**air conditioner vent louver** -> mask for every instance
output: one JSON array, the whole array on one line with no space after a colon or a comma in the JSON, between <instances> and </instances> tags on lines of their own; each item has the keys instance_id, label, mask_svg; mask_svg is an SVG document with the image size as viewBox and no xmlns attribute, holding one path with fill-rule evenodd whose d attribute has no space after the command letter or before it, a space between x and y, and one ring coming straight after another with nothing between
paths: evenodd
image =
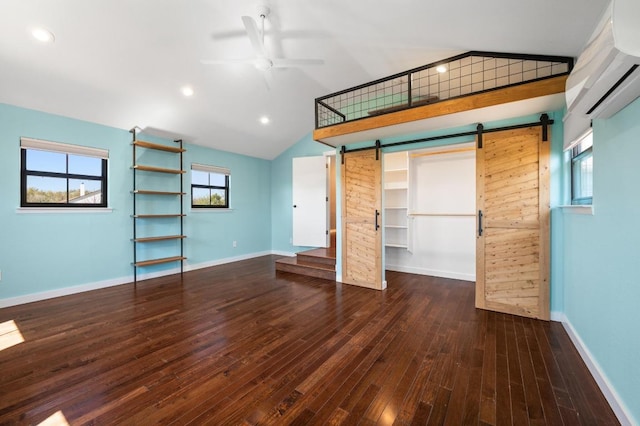
<instances>
[{"instance_id":1,"label":"air conditioner vent louver","mask_svg":"<svg viewBox=\"0 0 640 426\"><path fill-rule=\"evenodd\" d=\"M610 95L616 91L620 85L624 83L627 78L638 68L638 64L634 64L611 88L605 93L603 97L599 99L597 103L590 108L587 112L587 115L591 115L600 105L608 99Z\"/></svg>"}]
</instances>

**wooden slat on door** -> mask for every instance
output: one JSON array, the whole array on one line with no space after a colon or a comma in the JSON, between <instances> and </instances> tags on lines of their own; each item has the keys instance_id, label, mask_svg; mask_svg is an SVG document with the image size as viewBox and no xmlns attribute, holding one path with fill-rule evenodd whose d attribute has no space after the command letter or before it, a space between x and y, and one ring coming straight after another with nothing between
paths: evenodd
<instances>
[{"instance_id":1,"label":"wooden slat on door","mask_svg":"<svg viewBox=\"0 0 640 426\"><path fill-rule=\"evenodd\" d=\"M480 308L549 320L549 141L542 141L540 127L530 128L497 132L483 135L483 147L477 150L477 199L478 211L482 213L482 231L477 240L476 306Z\"/></svg>"},{"instance_id":2,"label":"wooden slat on door","mask_svg":"<svg viewBox=\"0 0 640 426\"><path fill-rule=\"evenodd\" d=\"M342 276L343 282L350 284L377 289L383 289L382 264L382 240L381 236L382 228L376 229L376 219L379 226L382 222L382 216L376 217L376 212L381 215L381 161L377 160L375 151L370 150L345 154L342 169L342 218L343 222L342 231L342 249L343 253Z\"/></svg>"}]
</instances>

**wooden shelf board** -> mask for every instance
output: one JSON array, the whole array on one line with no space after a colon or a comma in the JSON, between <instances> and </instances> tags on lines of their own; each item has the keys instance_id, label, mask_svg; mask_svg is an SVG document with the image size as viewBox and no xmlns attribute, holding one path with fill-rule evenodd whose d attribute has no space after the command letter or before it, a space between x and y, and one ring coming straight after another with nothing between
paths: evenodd
<instances>
[{"instance_id":1,"label":"wooden shelf board","mask_svg":"<svg viewBox=\"0 0 640 426\"><path fill-rule=\"evenodd\" d=\"M168 240L183 239L187 237L184 235L171 235L169 236L165 236L147 237L137 238L132 241L134 241L140 243L155 242Z\"/></svg>"},{"instance_id":2,"label":"wooden shelf board","mask_svg":"<svg viewBox=\"0 0 640 426\"><path fill-rule=\"evenodd\" d=\"M397 244L390 243L386 243L385 246L386 247L400 248L407 249L408 247L407 245Z\"/></svg>"},{"instance_id":3,"label":"wooden shelf board","mask_svg":"<svg viewBox=\"0 0 640 426\"><path fill-rule=\"evenodd\" d=\"M183 217L187 215L183 214L136 214L138 215L133 215L134 218L164 218Z\"/></svg>"},{"instance_id":4,"label":"wooden shelf board","mask_svg":"<svg viewBox=\"0 0 640 426\"><path fill-rule=\"evenodd\" d=\"M134 165L133 168L141 171L156 172L174 174L184 174L185 172L184 170L174 169L164 168L152 166L142 165Z\"/></svg>"},{"instance_id":5,"label":"wooden shelf board","mask_svg":"<svg viewBox=\"0 0 640 426\"><path fill-rule=\"evenodd\" d=\"M172 256L174 257L160 258L156 259L152 259L144 261L134 262L134 266L138 267L149 266L153 265L166 263L186 260L186 257L182 256Z\"/></svg>"},{"instance_id":6,"label":"wooden shelf board","mask_svg":"<svg viewBox=\"0 0 640 426\"><path fill-rule=\"evenodd\" d=\"M186 195L186 193L184 192L158 191L148 190L135 190L131 193L142 195Z\"/></svg>"},{"instance_id":7,"label":"wooden shelf board","mask_svg":"<svg viewBox=\"0 0 640 426\"><path fill-rule=\"evenodd\" d=\"M187 150L182 148L148 142L146 141L138 140L133 142L134 145L145 148L159 150L163 151L177 153L184 152Z\"/></svg>"},{"instance_id":8,"label":"wooden shelf board","mask_svg":"<svg viewBox=\"0 0 640 426\"><path fill-rule=\"evenodd\" d=\"M386 206L385 209L390 210L408 210L408 207L404 206Z\"/></svg>"},{"instance_id":9,"label":"wooden shelf board","mask_svg":"<svg viewBox=\"0 0 640 426\"><path fill-rule=\"evenodd\" d=\"M404 225L383 225L387 228L402 229L408 229L408 226Z\"/></svg>"}]
</instances>

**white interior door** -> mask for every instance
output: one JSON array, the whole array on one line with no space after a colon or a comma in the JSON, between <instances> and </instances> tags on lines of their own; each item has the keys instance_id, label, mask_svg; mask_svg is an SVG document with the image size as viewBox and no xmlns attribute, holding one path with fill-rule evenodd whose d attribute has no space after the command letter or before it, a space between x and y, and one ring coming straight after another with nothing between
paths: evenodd
<instances>
[{"instance_id":1,"label":"white interior door","mask_svg":"<svg viewBox=\"0 0 640 426\"><path fill-rule=\"evenodd\" d=\"M329 247L327 215L327 174L326 157L321 156L293 158L293 181L292 185L293 199L293 229L292 242L294 246L322 247Z\"/></svg>"}]
</instances>

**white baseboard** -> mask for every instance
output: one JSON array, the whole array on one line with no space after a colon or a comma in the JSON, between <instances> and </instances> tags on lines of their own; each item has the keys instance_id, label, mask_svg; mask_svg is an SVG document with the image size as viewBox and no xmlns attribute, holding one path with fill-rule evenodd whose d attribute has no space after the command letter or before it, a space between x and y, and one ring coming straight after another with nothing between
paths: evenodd
<instances>
[{"instance_id":1,"label":"white baseboard","mask_svg":"<svg viewBox=\"0 0 640 426\"><path fill-rule=\"evenodd\" d=\"M133 274L130 275L101 281L34 293L19 296L0 299L0 308L4 308L69 295L125 284L133 284ZM234 262L272 254L280 254L270 251L264 251L210 261L191 265L187 264L184 267L185 272ZM178 267L157 272L138 274L137 279L142 280L150 279L175 274L180 272L180 268Z\"/></svg>"},{"instance_id":2,"label":"white baseboard","mask_svg":"<svg viewBox=\"0 0 640 426\"><path fill-rule=\"evenodd\" d=\"M406 266L398 265L394 265L386 264L385 266L387 270L408 273L423 275L433 276L437 277L461 280L474 282L476 277L475 278L475 274L470 274L447 271L435 270L424 268Z\"/></svg>"},{"instance_id":3,"label":"white baseboard","mask_svg":"<svg viewBox=\"0 0 640 426\"><path fill-rule=\"evenodd\" d=\"M134 279L132 274L131 276L123 277L75 286L68 287L52 290L13 297L0 299L0 308L2 308L24 304L49 299L84 292L125 284L130 282Z\"/></svg>"},{"instance_id":4,"label":"white baseboard","mask_svg":"<svg viewBox=\"0 0 640 426\"><path fill-rule=\"evenodd\" d=\"M261 252L251 253L248 254L237 256L219 259L195 264L191 264L185 265L185 271L189 271L201 269L244 260L250 259L267 255L276 254L271 251L265 251Z\"/></svg>"},{"instance_id":5,"label":"white baseboard","mask_svg":"<svg viewBox=\"0 0 640 426\"><path fill-rule=\"evenodd\" d=\"M591 353L564 313L555 313L558 317L570 338L586 365L615 414L622 425L633 425L631 414L610 382L606 375L602 370L598 363L593 357Z\"/></svg>"},{"instance_id":6,"label":"white baseboard","mask_svg":"<svg viewBox=\"0 0 640 426\"><path fill-rule=\"evenodd\" d=\"M567 321L566 317L563 312L555 311L551 311L550 314L550 320L553 321L557 322L561 322L563 323Z\"/></svg>"}]
</instances>

